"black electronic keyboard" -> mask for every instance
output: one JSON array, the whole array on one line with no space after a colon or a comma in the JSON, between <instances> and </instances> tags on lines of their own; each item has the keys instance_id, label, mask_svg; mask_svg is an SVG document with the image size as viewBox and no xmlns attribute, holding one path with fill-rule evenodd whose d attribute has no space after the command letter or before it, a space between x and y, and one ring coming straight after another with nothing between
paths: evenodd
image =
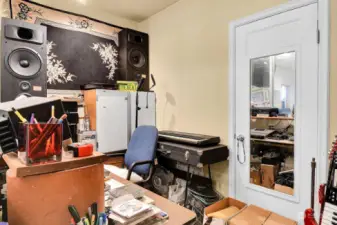
<instances>
[{"instance_id":1,"label":"black electronic keyboard","mask_svg":"<svg viewBox=\"0 0 337 225\"><path fill-rule=\"evenodd\" d=\"M188 133L175 131L160 131L159 134L159 140L185 144L193 145L198 146L203 146L216 145L220 143L220 137L205 135Z\"/></svg>"}]
</instances>

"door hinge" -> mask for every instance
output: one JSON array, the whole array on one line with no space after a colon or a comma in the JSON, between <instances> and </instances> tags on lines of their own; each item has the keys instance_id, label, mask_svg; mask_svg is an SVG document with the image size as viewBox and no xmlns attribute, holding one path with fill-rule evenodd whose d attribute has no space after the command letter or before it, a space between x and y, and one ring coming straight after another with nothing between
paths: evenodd
<instances>
[{"instance_id":1,"label":"door hinge","mask_svg":"<svg viewBox=\"0 0 337 225\"><path fill-rule=\"evenodd\" d=\"M317 29L317 44L320 44L320 31L321 30Z\"/></svg>"}]
</instances>

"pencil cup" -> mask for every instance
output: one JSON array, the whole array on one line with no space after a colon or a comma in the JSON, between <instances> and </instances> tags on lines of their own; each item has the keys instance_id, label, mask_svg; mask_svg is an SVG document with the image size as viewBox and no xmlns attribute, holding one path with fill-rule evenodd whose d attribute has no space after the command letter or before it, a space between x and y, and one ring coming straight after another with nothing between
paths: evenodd
<instances>
[{"instance_id":1,"label":"pencil cup","mask_svg":"<svg viewBox=\"0 0 337 225\"><path fill-rule=\"evenodd\" d=\"M62 157L62 139L63 141L62 132L62 124L52 124L48 123L32 124L25 123L19 125L19 146L18 155L20 159L24 164L29 165L50 162L57 161L61 161Z\"/></svg>"}]
</instances>

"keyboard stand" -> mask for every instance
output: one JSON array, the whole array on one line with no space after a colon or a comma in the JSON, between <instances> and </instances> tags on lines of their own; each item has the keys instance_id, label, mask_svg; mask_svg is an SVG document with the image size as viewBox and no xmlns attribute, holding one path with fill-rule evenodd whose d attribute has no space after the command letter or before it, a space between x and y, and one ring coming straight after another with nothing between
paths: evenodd
<instances>
[{"instance_id":1,"label":"keyboard stand","mask_svg":"<svg viewBox=\"0 0 337 225\"><path fill-rule=\"evenodd\" d=\"M187 205L187 197L188 191L190 180L190 179L193 174L190 174L190 166L189 164L185 164L187 165L186 180L185 198L184 203L184 207L188 206ZM209 178L211 181L211 187L213 188L212 182L211 169L210 164L208 164L208 174Z\"/></svg>"}]
</instances>

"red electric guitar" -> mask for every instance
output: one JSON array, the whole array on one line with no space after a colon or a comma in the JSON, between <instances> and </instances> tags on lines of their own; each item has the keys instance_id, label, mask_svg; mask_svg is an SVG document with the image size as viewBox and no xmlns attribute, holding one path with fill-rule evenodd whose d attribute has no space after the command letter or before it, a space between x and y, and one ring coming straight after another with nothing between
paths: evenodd
<instances>
[{"instance_id":1,"label":"red electric guitar","mask_svg":"<svg viewBox=\"0 0 337 225\"><path fill-rule=\"evenodd\" d=\"M327 184L326 185L322 185L320 186L319 195L319 200L321 204L320 221L319 225L332 225L337 224L337 169L337 141L335 140L332 145L329 155L330 162L328 176Z\"/></svg>"},{"instance_id":2,"label":"red electric guitar","mask_svg":"<svg viewBox=\"0 0 337 225\"><path fill-rule=\"evenodd\" d=\"M306 225L318 225L318 224L315 219L314 214L314 206L315 188L315 175L316 165L315 158L313 158L311 164L312 171L311 172L311 208L305 210L305 214L304 223Z\"/></svg>"}]
</instances>

